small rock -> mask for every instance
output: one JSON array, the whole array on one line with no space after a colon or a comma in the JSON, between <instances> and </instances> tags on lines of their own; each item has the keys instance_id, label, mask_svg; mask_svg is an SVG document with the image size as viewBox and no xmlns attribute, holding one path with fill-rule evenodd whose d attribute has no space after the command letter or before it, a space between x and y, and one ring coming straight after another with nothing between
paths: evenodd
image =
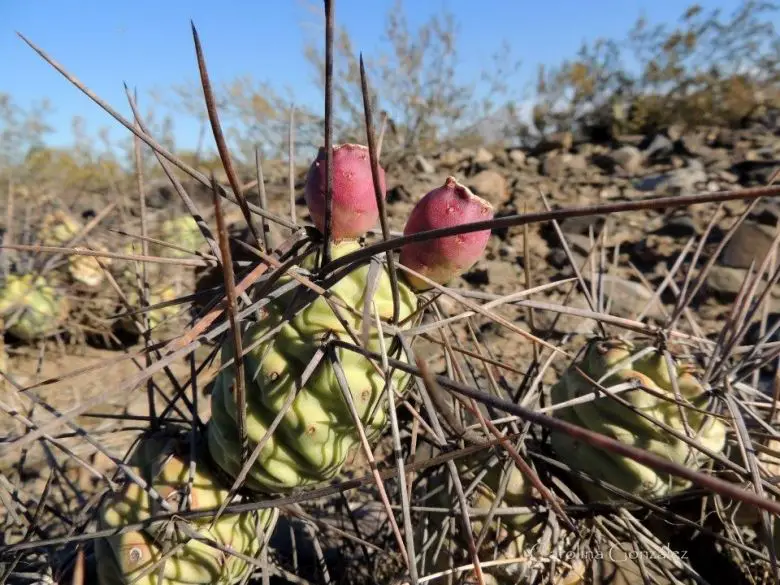
<instances>
[{"instance_id":1,"label":"small rock","mask_svg":"<svg viewBox=\"0 0 780 585\"><path fill-rule=\"evenodd\" d=\"M653 293L639 283L611 275L602 275L603 290L606 298L611 300L610 314L627 318L635 316L644 311L646 316L657 319L663 318L662 306L656 298L648 309L648 304L652 299Z\"/></svg>"},{"instance_id":2,"label":"small rock","mask_svg":"<svg viewBox=\"0 0 780 585\"><path fill-rule=\"evenodd\" d=\"M443 167L450 168L454 167L458 165L467 158L467 154L460 150L449 150L441 154L438 160L439 165Z\"/></svg>"},{"instance_id":3,"label":"small rock","mask_svg":"<svg viewBox=\"0 0 780 585\"><path fill-rule=\"evenodd\" d=\"M435 172L435 167L426 159L422 156L418 154L415 158L415 166L418 171L424 174L431 174Z\"/></svg>"},{"instance_id":4,"label":"small rock","mask_svg":"<svg viewBox=\"0 0 780 585\"><path fill-rule=\"evenodd\" d=\"M542 174L551 178L556 179L561 178L566 171L583 171L588 168L587 161L583 155L566 153L561 154L552 152L545 155L541 168Z\"/></svg>"},{"instance_id":5,"label":"small rock","mask_svg":"<svg viewBox=\"0 0 780 585\"><path fill-rule=\"evenodd\" d=\"M631 146L624 146L607 155L611 158L615 165L622 167L626 172L632 175L636 174L642 166L644 159L643 155L638 148Z\"/></svg>"},{"instance_id":6,"label":"small rock","mask_svg":"<svg viewBox=\"0 0 780 585\"><path fill-rule=\"evenodd\" d=\"M535 313L535 320L536 326L539 331L543 331L551 329L556 333L561 334L588 334L595 328L595 321L591 319L579 316L556 312L549 310L537 310ZM565 303L567 307L577 309L590 310L588 303L581 294L578 294ZM557 301L551 301L555 304L563 304L564 298Z\"/></svg>"},{"instance_id":7,"label":"small rock","mask_svg":"<svg viewBox=\"0 0 780 585\"><path fill-rule=\"evenodd\" d=\"M707 283L708 287L725 298L729 299L738 293L744 282L747 277L747 271L746 269L715 265L711 269L707 276Z\"/></svg>"},{"instance_id":8,"label":"small rock","mask_svg":"<svg viewBox=\"0 0 780 585\"><path fill-rule=\"evenodd\" d=\"M681 138L683 134L683 130L682 126L678 125L670 125L666 130L666 134L669 139L673 141L677 141Z\"/></svg>"},{"instance_id":9,"label":"small rock","mask_svg":"<svg viewBox=\"0 0 780 585\"><path fill-rule=\"evenodd\" d=\"M476 164L486 164L494 160L494 155L489 151L483 147L480 147L477 151L473 158L473 162Z\"/></svg>"},{"instance_id":10,"label":"small rock","mask_svg":"<svg viewBox=\"0 0 780 585\"><path fill-rule=\"evenodd\" d=\"M507 182L503 175L497 171L493 170L484 170L469 179L467 186L477 195L487 200L497 209L507 202L510 197Z\"/></svg>"},{"instance_id":11,"label":"small rock","mask_svg":"<svg viewBox=\"0 0 780 585\"><path fill-rule=\"evenodd\" d=\"M533 152L536 155L543 154L551 151L558 150L566 151L570 150L573 144L573 136L571 132L559 132L545 137L534 147Z\"/></svg>"},{"instance_id":12,"label":"small rock","mask_svg":"<svg viewBox=\"0 0 780 585\"><path fill-rule=\"evenodd\" d=\"M712 145L717 148L733 149L736 145L738 140L735 132L730 129L723 128L718 131Z\"/></svg>"},{"instance_id":13,"label":"small rock","mask_svg":"<svg viewBox=\"0 0 780 585\"><path fill-rule=\"evenodd\" d=\"M526 156L525 152L519 149L513 149L508 152L509 159L517 166L523 166L526 161Z\"/></svg>"},{"instance_id":14,"label":"small rock","mask_svg":"<svg viewBox=\"0 0 780 585\"><path fill-rule=\"evenodd\" d=\"M771 249L774 238L772 234L773 230L753 222L744 222L735 232L724 248L719 261L721 265L733 268L748 268L753 261L757 265L762 262L766 255Z\"/></svg>"},{"instance_id":15,"label":"small rock","mask_svg":"<svg viewBox=\"0 0 780 585\"><path fill-rule=\"evenodd\" d=\"M731 184L734 184L738 182L739 177L735 174L726 170L717 170L714 175L719 181Z\"/></svg>"},{"instance_id":16,"label":"small rock","mask_svg":"<svg viewBox=\"0 0 780 585\"><path fill-rule=\"evenodd\" d=\"M540 168L541 174L554 179L561 177L563 173L564 164L561 157L556 153L548 153L543 159Z\"/></svg>"},{"instance_id":17,"label":"small rock","mask_svg":"<svg viewBox=\"0 0 780 585\"><path fill-rule=\"evenodd\" d=\"M674 144L670 139L662 134L655 134L644 148L644 154L647 160L657 161L665 159L671 156L674 150Z\"/></svg>"},{"instance_id":18,"label":"small rock","mask_svg":"<svg viewBox=\"0 0 780 585\"><path fill-rule=\"evenodd\" d=\"M698 183L703 183L707 181L707 176L705 172L699 168L692 166L690 167L684 167L668 173L646 177L637 182L635 187L641 191L654 191L660 194L671 195L676 195L685 194L694 191Z\"/></svg>"},{"instance_id":19,"label":"small rock","mask_svg":"<svg viewBox=\"0 0 780 585\"><path fill-rule=\"evenodd\" d=\"M757 223L775 228L780 221L780 206L776 203L770 200L758 204L750 215L750 219L756 221Z\"/></svg>"},{"instance_id":20,"label":"small rock","mask_svg":"<svg viewBox=\"0 0 780 585\"><path fill-rule=\"evenodd\" d=\"M602 228L605 221L605 216L601 215L589 215L591 216L571 217L560 222L561 230L566 234L578 234L587 236L589 233L589 229L592 225L594 234L598 234Z\"/></svg>"}]
</instances>

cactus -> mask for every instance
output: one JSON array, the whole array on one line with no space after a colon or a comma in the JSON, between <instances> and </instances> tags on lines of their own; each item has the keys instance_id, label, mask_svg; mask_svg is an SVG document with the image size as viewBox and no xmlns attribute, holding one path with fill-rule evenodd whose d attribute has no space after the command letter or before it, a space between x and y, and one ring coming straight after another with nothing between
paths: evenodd
<instances>
[{"instance_id":1,"label":"cactus","mask_svg":"<svg viewBox=\"0 0 780 585\"><path fill-rule=\"evenodd\" d=\"M335 241L359 238L376 225L379 215L373 181L368 148L362 145L352 144L335 145L332 150L333 168L332 213L331 238ZM324 233L326 205L326 153L324 148L320 148L317 157L310 167L306 180L305 199L313 222L319 231ZM383 198L386 190L384 170L379 166L379 181Z\"/></svg>"},{"instance_id":2,"label":"cactus","mask_svg":"<svg viewBox=\"0 0 780 585\"><path fill-rule=\"evenodd\" d=\"M144 315L148 318L149 328L153 329L166 324L177 317L183 309L181 304L170 304L151 309L142 314L135 314L122 317L118 323L120 328L131 333L138 333L136 321ZM170 282L160 281L151 287L149 292L148 301L149 306L175 301L182 293L180 280L174 279ZM133 286L127 293L127 301L134 311L141 308L141 298L137 286Z\"/></svg>"},{"instance_id":3,"label":"cactus","mask_svg":"<svg viewBox=\"0 0 780 585\"><path fill-rule=\"evenodd\" d=\"M112 264L111 258L101 257L99 262L97 257L83 255L73 254L68 257L68 271L72 279L76 282L91 288L97 288L102 284L105 278L104 271L100 264L107 267ZM92 246L92 251L102 252L106 252L107 248L101 244ZM84 248L77 248L75 249L84 250Z\"/></svg>"},{"instance_id":4,"label":"cactus","mask_svg":"<svg viewBox=\"0 0 780 585\"><path fill-rule=\"evenodd\" d=\"M533 557L533 547L542 531L546 516L529 511L521 514L494 516L488 530L489 537L485 538L481 555L506 559ZM530 507L539 501L531 485L516 466L511 462L506 472L508 477L503 499L498 503L497 510L513 507ZM493 464L488 466L471 493L469 505L473 509L489 510L497 497L506 460L496 462L493 456ZM487 457L493 451L486 451L457 463L460 478L464 486L471 485L483 470ZM450 474L443 466L434 477L430 489L443 488L437 494L436 499L438 506L449 510L456 499L454 492L446 489ZM507 579L514 583L513 577L522 567L522 563L489 568L487 576L492 582L503 582ZM471 516L471 525L475 539L483 531L485 515ZM457 541L465 552L467 545L466 537L461 531L463 526L457 521L455 526ZM447 570L447 555L439 553L435 560L439 570ZM438 516L433 522L437 524L444 519Z\"/></svg>"},{"instance_id":5,"label":"cactus","mask_svg":"<svg viewBox=\"0 0 780 585\"><path fill-rule=\"evenodd\" d=\"M97 540L96 547L99 580L102 585L136 583L154 585L205 584L231 585L242 581L254 568L247 561L194 538L179 526L162 520L151 524L144 530L130 531ZM216 510L230 494L210 470L207 454L201 451L194 457L195 468L190 485L190 441L176 437L161 435L143 437L136 448L129 463L137 474L148 483L174 511ZM211 526L213 515L188 521L189 527L203 537L245 555L257 557L264 543L260 535L270 536L277 514L275 510L268 509L255 512L225 513ZM101 529L120 528L171 512L136 483L128 479L119 493L106 499L101 506L99 522ZM161 564L157 564L169 550L172 551L165 562L162 581L157 581L157 575ZM182 498L186 498L186 506L181 506Z\"/></svg>"},{"instance_id":6,"label":"cactus","mask_svg":"<svg viewBox=\"0 0 780 585\"><path fill-rule=\"evenodd\" d=\"M69 305L66 298L60 295L56 289L44 277L31 274L24 275L9 275L0 293L0 316L4 317L8 332L22 340L29 341L49 335L55 332L68 313Z\"/></svg>"},{"instance_id":7,"label":"cactus","mask_svg":"<svg viewBox=\"0 0 780 585\"><path fill-rule=\"evenodd\" d=\"M81 224L67 213L61 210L57 210L44 216L40 226L39 237L42 245L53 246L62 246L66 244L77 235L82 228Z\"/></svg>"},{"instance_id":8,"label":"cactus","mask_svg":"<svg viewBox=\"0 0 780 585\"><path fill-rule=\"evenodd\" d=\"M326 356L297 395L287 413L262 450L247 479L247 486L259 491L281 491L321 482L337 475L351 449L358 444L358 435L331 362ZM247 433L251 451L262 438L287 397L296 391L302 372L315 353L324 335L330 333L343 340L353 342L324 297L317 297L279 330L244 356L247 385ZM212 416L208 426L209 444L213 457L229 475L235 476L241 467L237 430L237 406L232 393L235 371L232 365L221 372L215 382L211 400ZM370 360L354 352L340 348L336 350L359 414L370 439L375 437L384 426L386 415L381 403L385 383ZM369 269L364 265L338 281L330 290L331 298L338 299L361 314L364 305ZM246 349L284 321L284 313L300 294L294 290L269 303L264 318L248 328L242 337ZM392 315L393 307L389 276L383 271L373 301L381 317L385 319ZM408 317L416 310L416 296L400 282L400 321ZM359 249L357 241L334 244L331 257L337 258ZM342 309L344 318L355 332L361 332L361 318ZM392 378L397 391L401 391L409 376L396 370ZM368 350L379 351L379 339L373 327ZM222 363L233 357L234 348L228 343L223 346ZM301 265L308 270L314 268L315 256L309 256ZM289 282L290 276L284 276L279 283ZM389 349L391 339L386 340Z\"/></svg>"},{"instance_id":9,"label":"cactus","mask_svg":"<svg viewBox=\"0 0 780 585\"><path fill-rule=\"evenodd\" d=\"M582 374L605 387L634 380L658 394L672 399L666 400L641 388L622 392L619 396L638 410L686 435L686 428L680 413L682 408L695 439L712 451L719 452L725 447L725 426L721 421L705 411L707 397L703 388L687 366L676 364L676 380L682 400L690 403L695 408L687 408L674 403L674 391L665 360L658 350L643 351L626 341L613 338L604 340L596 339L588 344L583 358L569 368L551 390L551 403L558 404L594 392L594 387ZM608 396L602 396L588 402L558 409L554 413L562 419L643 449L697 470L709 460L702 452ZM691 486L687 480L656 471L635 461L580 442L561 432L551 434L553 448L566 464L628 492L645 497L660 497L680 492ZM604 498L606 492L588 483L583 487L595 498Z\"/></svg>"},{"instance_id":10,"label":"cactus","mask_svg":"<svg viewBox=\"0 0 780 585\"><path fill-rule=\"evenodd\" d=\"M203 237L195 219L190 215L182 215L171 219L166 220L160 225L161 240L169 242L187 250L196 251L204 241ZM155 243L151 248L151 253L158 256L177 258L185 257L189 255L187 252L164 246Z\"/></svg>"},{"instance_id":11,"label":"cactus","mask_svg":"<svg viewBox=\"0 0 780 585\"><path fill-rule=\"evenodd\" d=\"M445 284L469 269L483 254L491 233L490 229L450 236L427 241L408 244L401 249L400 263L420 273L439 284ZM493 219L493 208L490 203L475 195L466 187L457 182L453 177L448 177L443 186L429 192L415 205L407 221L404 231L404 235ZM421 291L431 288L429 284L418 278L407 273L407 280L416 289Z\"/></svg>"}]
</instances>

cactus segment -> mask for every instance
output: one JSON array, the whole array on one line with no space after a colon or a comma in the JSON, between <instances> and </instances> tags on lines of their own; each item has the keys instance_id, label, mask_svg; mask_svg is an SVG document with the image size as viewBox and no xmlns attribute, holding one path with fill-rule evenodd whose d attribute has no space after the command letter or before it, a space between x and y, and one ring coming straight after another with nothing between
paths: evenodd
<instances>
[{"instance_id":1,"label":"cactus segment","mask_svg":"<svg viewBox=\"0 0 780 585\"><path fill-rule=\"evenodd\" d=\"M468 497L471 509L490 510L495 501L502 481L502 470L506 468L506 490L496 509L531 507L540 501L533 488L513 462L505 459L491 462L490 450L457 462L460 479L465 489L481 476ZM488 528L488 536L484 541L480 556L501 559L534 558L533 548L542 532L546 515L530 511L525 513L496 515ZM447 487L451 475L443 465L432 481L432 489L442 488L436 496L437 506L449 510L457 497L453 489ZM519 562L484 569L489 582L515 582L526 563ZM485 515L479 514L469 518L475 539L485 528ZM466 549L467 541L461 523L457 521L456 526L458 542ZM440 553L436 558L438 570L447 570L447 555ZM434 523L444 519L438 516ZM486 467L486 463L494 464Z\"/></svg>"},{"instance_id":2,"label":"cactus segment","mask_svg":"<svg viewBox=\"0 0 780 585\"><path fill-rule=\"evenodd\" d=\"M353 340L324 297L316 297L288 322L284 323L286 309L306 296L307 292L294 290L269 304L264 318L248 328L243 335L243 347L255 347L244 356L247 385L247 433L251 451L260 441L290 395L297 394L291 406L262 450L247 479L247 486L258 491L281 491L322 482L336 475L359 439L332 362L327 353L302 388L300 382L304 370L317 351L325 335L330 334L349 343ZM335 353L342 367L356 408L370 440L375 439L385 425L386 417L383 401L385 383L370 359L344 348L336 348ZM232 390L235 372L232 365L221 371L215 382L211 399L212 417L209 423L209 444L213 458L228 474L235 476L239 470L240 453L237 426L238 413ZM360 332L369 266L361 266L331 286L330 296L355 309L354 313L343 308L340 312L353 331ZM392 317L392 295L388 273L382 272L373 300L382 320ZM400 321L410 316L416 309L416 296L400 282ZM333 257L337 258L358 249L359 243L351 241L335 244L332 249ZM396 391L402 390L410 378L409 374L395 370L391 376ZM379 338L376 329L372 327L368 349L379 352ZM230 343L225 343L222 355L223 364L234 357L234 349ZM307 269L315 268L314 258L310 256L301 266ZM390 348L392 337L385 335L385 345ZM289 281L291 277L286 276L279 280L281 285ZM396 359L406 359L400 352Z\"/></svg>"},{"instance_id":3,"label":"cactus segment","mask_svg":"<svg viewBox=\"0 0 780 585\"><path fill-rule=\"evenodd\" d=\"M640 411L685 435L686 428L681 415L682 408L695 440L714 452L721 452L725 445L725 425L706 411L707 394L688 367L676 364L677 381L682 400L690 403L690 407L680 406L674 401L674 391L666 364L659 351L643 352L628 341L613 339L590 341L582 359L570 367L551 390L552 403L557 404L592 393L595 389L577 369L606 388L629 381L635 381L652 390L656 395L641 388L621 392L619 396ZM602 396L590 401L556 410L555 415L569 422L648 451L694 469L701 468L709 459L704 453L608 396ZM564 433L554 431L551 435L553 448L566 464L628 492L644 497L660 497L680 492L691 486L689 481L655 470L623 456L618 456L573 439ZM598 499L611 497L603 490L586 481L583 486L590 495Z\"/></svg>"},{"instance_id":4,"label":"cactus segment","mask_svg":"<svg viewBox=\"0 0 780 585\"><path fill-rule=\"evenodd\" d=\"M42 245L51 246L62 246L66 244L78 234L82 228L81 224L67 213L61 210L57 210L44 216L39 231L39 238Z\"/></svg>"},{"instance_id":5,"label":"cactus segment","mask_svg":"<svg viewBox=\"0 0 780 585\"><path fill-rule=\"evenodd\" d=\"M136 321L145 315L148 319L150 329L154 329L167 323L177 317L182 310L182 306L178 304L171 304L151 309L142 314L135 314L126 316L119 319L119 328L134 334L138 332ZM175 301L181 293L179 283L175 282L162 282L152 288L148 298L149 306ZM136 286L127 291L127 301L134 310L141 309L141 297Z\"/></svg>"},{"instance_id":6,"label":"cactus segment","mask_svg":"<svg viewBox=\"0 0 780 585\"><path fill-rule=\"evenodd\" d=\"M111 258L101 257L99 263L97 257L83 255L73 254L68 257L68 271L72 279L76 282L90 288L97 288L102 284L105 278L104 271L100 264L107 267L111 265ZM106 247L102 245L92 246L92 251L103 252L107 252ZM75 248L81 250L85 250L85 248Z\"/></svg>"},{"instance_id":7,"label":"cactus segment","mask_svg":"<svg viewBox=\"0 0 780 585\"><path fill-rule=\"evenodd\" d=\"M171 522L161 520L151 524L144 530L126 532L98 540L96 544L98 571L101 585L139 583L165 585L203 584L232 585L241 581L255 568L246 560L214 547L202 540L192 538L185 530ZM146 436L137 447L129 464L176 511L216 510L230 494L209 469L210 462L202 451L195 456L195 469L190 486L190 444L187 440L163 436ZM253 512L225 513L211 526L212 516L192 520L187 523L199 536L248 556L257 557L263 545L262 533L268 540L278 513L273 509ZM100 513L100 528L121 528L159 515L170 514L156 498L150 497L149 492L128 478L121 492L103 502ZM167 553L162 582L157 582L157 574ZM180 508L182 500L187 503Z\"/></svg>"},{"instance_id":8,"label":"cactus segment","mask_svg":"<svg viewBox=\"0 0 780 585\"><path fill-rule=\"evenodd\" d=\"M401 249L400 258L401 264L418 272L439 284L446 284L472 267L483 254L491 233L490 229L449 236L426 241L407 244ZM468 188L460 184L452 177L448 177L444 185L427 193L414 207L407 221L404 231L405 236L431 230L451 227L493 219L493 208L490 203L472 193ZM407 272L407 281L417 290L426 290L431 288L429 284Z\"/></svg>"},{"instance_id":9,"label":"cactus segment","mask_svg":"<svg viewBox=\"0 0 780 585\"><path fill-rule=\"evenodd\" d=\"M204 243L203 237L196 221L191 215L183 215L165 221L161 224L160 229L161 235L160 239L188 250L195 251ZM151 253L158 256L176 258L180 258L189 256L188 252L157 244L151 246Z\"/></svg>"},{"instance_id":10,"label":"cactus segment","mask_svg":"<svg viewBox=\"0 0 780 585\"><path fill-rule=\"evenodd\" d=\"M44 277L31 274L24 275L9 275L0 292L0 315L4 318L7 329L14 336L22 340L29 341L47 336L55 332L68 313L69 307L67 299L59 294L56 290Z\"/></svg>"},{"instance_id":11,"label":"cactus segment","mask_svg":"<svg viewBox=\"0 0 780 585\"><path fill-rule=\"evenodd\" d=\"M332 213L331 240L338 241L359 238L376 225L379 217L368 148L357 144L334 145L332 150L333 166ZM320 232L324 233L326 205L327 178L326 155L325 149L321 147L315 160L310 167L307 177L305 191L305 199L313 222ZM379 181L383 199L386 192L385 171L379 166Z\"/></svg>"}]
</instances>

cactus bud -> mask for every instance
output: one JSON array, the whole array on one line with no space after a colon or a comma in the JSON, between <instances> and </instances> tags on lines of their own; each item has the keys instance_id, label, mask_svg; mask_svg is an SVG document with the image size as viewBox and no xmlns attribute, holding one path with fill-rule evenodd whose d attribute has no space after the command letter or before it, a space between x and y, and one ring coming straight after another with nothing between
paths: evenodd
<instances>
[{"instance_id":1,"label":"cactus bud","mask_svg":"<svg viewBox=\"0 0 780 585\"><path fill-rule=\"evenodd\" d=\"M376 225L379 215L373 181L368 147L351 143L333 146L333 178L331 240L338 241L359 238ZM326 153L324 148L320 148L317 157L310 167L307 177L305 189L305 199L314 224L320 232L324 233L326 206L327 177ZM379 166L379 180L383 199L386 189L384 170Z\"/></svg>"},{"instance_id":2,"label":"cactus bud","mask_svg":"<svg viewBox=\"0 0 780 585\"><path fill-rule=\"evenodd\" d=\"M479 231L408 244L401 249L400 260L402 264L424 275L439 284L445 284L472 267L484 252L492 230L487 229ZM490 203L472 193L468 188L460 184L452 177L448 177L444 185L429 192L416 204L409 217L404 230L404 236L431 230L456 226L493 219L493 208ZM432 287L420 279L407 274L407 281L418 290L424 290Z\"/></svg>"}]
</instances>

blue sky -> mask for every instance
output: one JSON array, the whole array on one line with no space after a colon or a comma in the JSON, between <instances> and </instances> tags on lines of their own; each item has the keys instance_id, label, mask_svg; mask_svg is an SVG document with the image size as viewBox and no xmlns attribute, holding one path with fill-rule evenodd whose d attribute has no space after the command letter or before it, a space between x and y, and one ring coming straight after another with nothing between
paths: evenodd
<instances>
[{"instance_id":1,"label":"blue sky","mask_svg":"<svg viewBox=\"0 0 780 585\"><path fill-rule=\"evenodd\" d=\"M315 85L312 72L302 53L305 40L316 33L316 16L310 12L322 3L305 0L113 0L0 0L0 51L3 73L0 77L0 92L10 92L21 106L48 96L56 109L50 120L57 129L50 142L65 145L70 139L70 119L77 114L85 118L91 131L110 125L114 137L124 131L101 110L64 79L16 36L16 31L23 33L122 113L128 113L122 82L144 91L198 79L190 30L190 18L198 27L213 83L248 74L294 90L298 102L321 108L321 90ZM417 25L445 6L457 16L461 32L459 46L462 62L459 72L463 79L473 78L505 38L524 62L517 88L522 93L540 63L553 64L573 54L583 40L622 36L642 13L652 22L675 20L688 2L677 0L561 0L541 2L535 0L406 0L404 8L411 26ZM356 48L370 55L380 50L384 18L394 0L336 0L336 22L348 29ZM194 122L177 116L175 130L179 144L194 144L196 133ZM739 0L701 0L702 6L731 12L739 6Z\"/></svg>"}]
</instances>

